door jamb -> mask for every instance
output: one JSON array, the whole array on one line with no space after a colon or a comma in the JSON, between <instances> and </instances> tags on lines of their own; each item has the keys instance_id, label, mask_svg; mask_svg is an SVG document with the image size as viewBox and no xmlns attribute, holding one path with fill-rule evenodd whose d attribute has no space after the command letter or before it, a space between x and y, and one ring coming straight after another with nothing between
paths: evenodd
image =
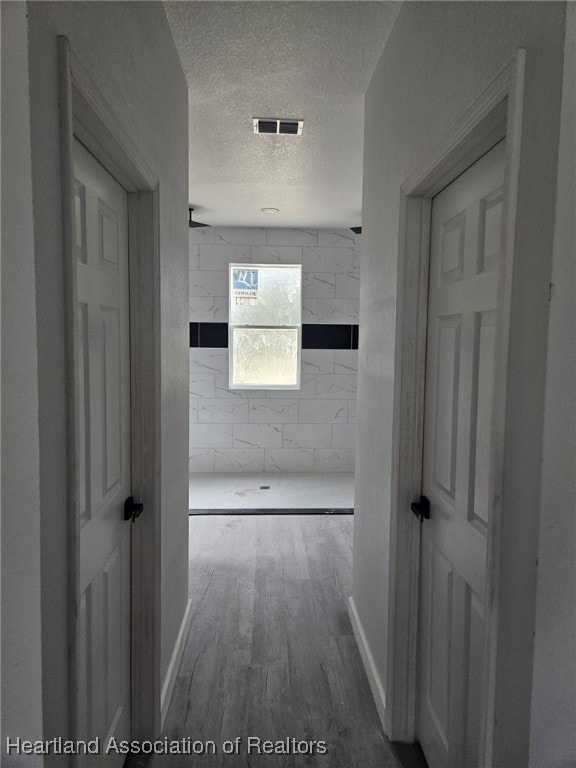
<instances>
[{"instance_id":1,"label":"door jamb","mask_svg":"<svg viewBox=\"0 0 576 768\"><path fill-rule=\"evenodd\" d=\"M68 488L69 560L69 628L70 732L78 738L79 562L79 531L77 523L78 487L76 468L79 439L76 419L78 396L76 369L77 346L75 268L73 241L74 211L73 178L73 140L75 135L127 191L129 218L131 420L132 492L145 503L146 512L132 528L131 547L131 726L133 739L153 738L160 731L160 575L159 566L160 520L159 447L160 381L159 326L160 294L158 275L159 251L159 180L71 48L67 36L58 36L58 78L59 82L63 244L65 256L65 287L67 348L66 375L68 398L68 465L70 469Z\"/></svg>"},{"instance_id":2,"label":"door jamb","mask_svg":"<svg viewBox=\"0 0 576 768\"><path fill-rule=\"evenodd\" d=\"M507 138L500 307L492 429L494 452L491 469L491 521L488 542L485 689L480 765L490 765L495 751L494 713L498 682L495 676L498 626L499 569L503 518L506 513L502 506L504 443L509 326L521 139L525 60L525 49L518 49L516 56L498 75L434 150L401 186L395 368L399 373L395 380L391 520L389 632L386 685L386 733L391 740L412 742L416 739L418 619L419 603L420 525L410 511L410 502L418 498L421 492L430 219L431 198L503 137Z\"/></svg>"}]
</instances>

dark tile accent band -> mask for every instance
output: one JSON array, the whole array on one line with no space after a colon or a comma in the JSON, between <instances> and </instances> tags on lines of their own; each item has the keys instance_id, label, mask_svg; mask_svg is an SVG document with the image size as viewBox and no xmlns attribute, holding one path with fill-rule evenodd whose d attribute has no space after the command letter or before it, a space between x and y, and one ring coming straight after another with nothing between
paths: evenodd
<instances>
[{"instance_id":1,"label":"dark tile accent band","mask_svg":"<svg viewBox=\"0 0 576 768\"><path fill-rule=\"evenodd\" d=\"M302 349L358 349L358 325L302 324ZM190 322L190 347L228 348L228 324L213 322Z\"/></svg>"},{"instance_id":2,"label":"dark tile accent band","mask_svg":"<svg viewBox=\"0 0 576 768\"><path fill-rule=\"evenodd\" d=\"M190 347L228 348L228 323L204 322L190 322Z\"/></svg>"},{"instance_id":3,"label":"dark tile accent band","mask_svg":"<svg viewBox=\"0 0 576 768\"><path fill-rule=\"evenodd\" d=\"M344 325L336 324L332 325L314 324L306 324L302 326L302 349L353 349L352 343L353 339L352 325Z\"/></svg>"},{"instance_id":4,"label":"dark tile accent band","mask_svg":"<svg viewBox=\"0 0 576 768\"><path fill-rule=\"evenodd\" d=\"M228 348L228 323L199 323L199 347Z\"/></svg>"},{"instance_id":5,"label":"dark tile accent band","mask_svg":"<svg viewBox=\"0 0 576 768\"><path fill-rule=\"evenodd\" d=\"M357 325L353 325L351 326L352 330L352 349L358 349L359 333L359 326Z\"/></svg>"}]
</instances>

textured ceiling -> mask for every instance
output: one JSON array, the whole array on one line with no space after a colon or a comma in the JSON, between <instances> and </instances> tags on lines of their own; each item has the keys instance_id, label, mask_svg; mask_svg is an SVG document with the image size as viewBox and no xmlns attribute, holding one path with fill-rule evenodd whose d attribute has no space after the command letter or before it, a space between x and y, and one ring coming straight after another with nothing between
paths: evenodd
<instances>
[{"instance_id":1,"label":"textured ceiling","mask_svg":"<svg viewBox=\"0 0 576 768\"><path fill-rule=\"evenodd\" d=\"M326 227L361 225L363 114L364 94L399 9L399 2L272 2L166 2L165 8L188 82L190 101L190 203L195 207L195 219L214 225ZM252 117L280 117L305 119L302 137L253 134ZM280 213L273 216L259 212L262 207L279 207Z\"/></svg>"}]
</instances>

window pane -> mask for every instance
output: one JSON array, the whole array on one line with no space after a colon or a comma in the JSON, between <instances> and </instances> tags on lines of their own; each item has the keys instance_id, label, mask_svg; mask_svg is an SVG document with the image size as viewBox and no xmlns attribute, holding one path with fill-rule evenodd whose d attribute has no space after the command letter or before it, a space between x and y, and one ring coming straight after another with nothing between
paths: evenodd
<instances>
[{"instance_id":1,"label":"window pane","mask_svg":"<svg viewBox=\"0 0 576 768\"><path fill-rule=\"evenodd\" d=\"M231 377L230 386L272 387L281 386L298 388L299 384L298 358L299 336L298 329L233 328L231 339L232 346Z\"/></svg>"},{"instance_id":2,"label":"window pane","mask_svg":"<svg viewBox=\"0 0 576 768\"><path fill-rule=\"evenodd\" d=\"M230 325L279 326L293 326L301 324L301 265L264 265L230 264Z\"/></svg>"}]
</instances>

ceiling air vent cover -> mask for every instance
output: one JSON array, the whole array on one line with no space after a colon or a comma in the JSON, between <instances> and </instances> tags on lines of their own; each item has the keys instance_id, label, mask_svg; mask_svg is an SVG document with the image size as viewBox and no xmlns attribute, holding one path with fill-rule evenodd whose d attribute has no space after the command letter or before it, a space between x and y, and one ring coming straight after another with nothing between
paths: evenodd
<instances>
[{"instance_id":1,"label":"ceiling air vent cover","mask_svg":"<svg viewBox=\"0 0 576 768\"><path fill-rule=\"evenodd\" d=\"M303 128L303 120L274 118L253 118L253 129L255 134L280 134L301 135Z\"/></svg>"}]
</instances>

